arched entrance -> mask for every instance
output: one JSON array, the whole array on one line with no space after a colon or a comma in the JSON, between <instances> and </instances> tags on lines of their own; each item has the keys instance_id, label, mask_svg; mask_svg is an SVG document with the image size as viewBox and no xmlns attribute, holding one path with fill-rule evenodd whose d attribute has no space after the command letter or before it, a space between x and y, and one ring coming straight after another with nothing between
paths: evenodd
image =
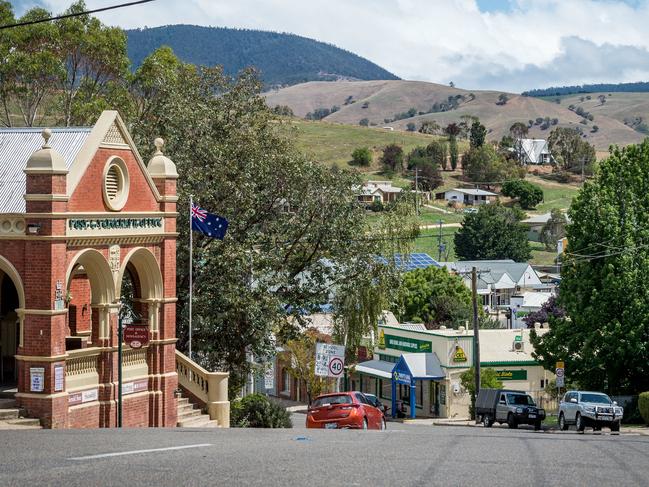
<instances>
[{"instance_id":1,"label":"arched entrance","mask_svg":"<svg viewBox=\"0 0 649 487\"><path fill-rule=\"evenodd\" d=\"M22 341L22 310L24 306L24 292L22 282L16 269L5 259L0 256L0 385L11 386L17 383L17 365L14 358Z\"/></svg>"},{"instance_id":2,"label":"arched entrance","mask_svg":"<svg viewBox=\"0 0 649 487\"><path fill-rule=\"evenodd\" d=\"M88 249L77 254L68 268L65 300L68 308L66 350L72 350L82 348L90 344L98 347L102 339L110 338L110 308L114 302L114 283L109 265L105 258L98 250Z\"/></svg>"},{"instance_id":3,"label":"arched entrance","mask_svg":"<svg viewBox=\"0 0 649 487\"><path fill-rule=\"evenodd\" d=\"M138 247L130 251L124 259L116 283L116 294L121 303L130 307L142 323L147 323L151 332L157 332L159 324L158 314L160 302L163 294L163 283L158 261L150 250L142 247Z\"/></svg>"}]
</instances>

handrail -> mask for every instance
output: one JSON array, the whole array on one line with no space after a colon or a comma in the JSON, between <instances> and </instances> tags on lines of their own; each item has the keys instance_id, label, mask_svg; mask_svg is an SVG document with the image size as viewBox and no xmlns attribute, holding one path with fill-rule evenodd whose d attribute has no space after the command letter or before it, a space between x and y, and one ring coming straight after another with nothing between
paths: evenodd
<instances>
[{"instance_id":1,"label":"handrail","mask_svg":"<svg viewBox=\"0 0 649 487\"><path fill-rule=\"evenodd\" d=\"M206 406L210 419L218 421L218 425L222 427L228 428L230 424L230 404L228 400L228 383L229 373L225 372L209 372L176 349L176 368L179 386L186 390L200 402Z\"/></svg>"}]
</instances>

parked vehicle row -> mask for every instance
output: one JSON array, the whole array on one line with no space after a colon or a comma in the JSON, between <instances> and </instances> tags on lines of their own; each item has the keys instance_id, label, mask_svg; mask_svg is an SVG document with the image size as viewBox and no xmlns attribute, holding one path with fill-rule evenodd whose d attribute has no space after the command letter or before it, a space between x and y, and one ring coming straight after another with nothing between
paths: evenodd
<instances>
[{"instance_id":1,"label":"parked vehicle row","mask_svg":"<svg viewBox=\"0 0 649 487\"><path fill-rule=\"evenodd\" d=\"M558 416L560 430L567 431L573 424L578 432L583 432L586 427L592 427L596 432L604 427L610 428L611 432L619 432L624 410L606 394L588 391L567 391L560 402ZM539 430L546 415L545 409L537 407L530 395L522 391L499 389L481 389L476 400L475 412L478 419L486 427L490 427L495 423L506 424L513 430L521 424L533 425L535 430Z\"/></svg>"}]
</instances>

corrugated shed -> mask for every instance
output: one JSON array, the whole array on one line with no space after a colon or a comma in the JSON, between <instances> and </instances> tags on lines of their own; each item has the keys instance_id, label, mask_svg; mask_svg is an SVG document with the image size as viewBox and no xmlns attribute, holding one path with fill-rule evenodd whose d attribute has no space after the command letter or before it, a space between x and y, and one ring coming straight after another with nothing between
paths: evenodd
<instances>
[{"instance_id":1,"label":"corrugated shed","mask_svg":"<svg viewBox=\"0 0 649 487\"><path fill-rule=\"evenodd\" d=\"M43 128L9 128L0 130L0 213L25 213L25 202L23 196L25 192L26 180L24 172L29 157L45 143L41 135ZM92 128L82 128L53 128L51 137L49 142L51 147L61 154L66 162L66 166L69 170Z\"/></svg>"}]
</instances>

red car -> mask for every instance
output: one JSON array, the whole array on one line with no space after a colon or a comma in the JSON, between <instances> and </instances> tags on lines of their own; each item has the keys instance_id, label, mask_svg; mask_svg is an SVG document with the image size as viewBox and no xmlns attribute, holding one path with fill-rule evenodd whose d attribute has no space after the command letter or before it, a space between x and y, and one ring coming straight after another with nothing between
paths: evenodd
<instances>
[{"instance_id":1,"label":"red car","mask_svg":"<svg viewBox=\"0 0 649 487\"><path fill-rule=\"evenodd\" d=\"M362 392L344 392L321 395L316 398L308 409L306 424L307 428L342 429L342 428L375 429L383 430L387 427L383 412L372 405Z\"/></svg>"}]
</instances>

